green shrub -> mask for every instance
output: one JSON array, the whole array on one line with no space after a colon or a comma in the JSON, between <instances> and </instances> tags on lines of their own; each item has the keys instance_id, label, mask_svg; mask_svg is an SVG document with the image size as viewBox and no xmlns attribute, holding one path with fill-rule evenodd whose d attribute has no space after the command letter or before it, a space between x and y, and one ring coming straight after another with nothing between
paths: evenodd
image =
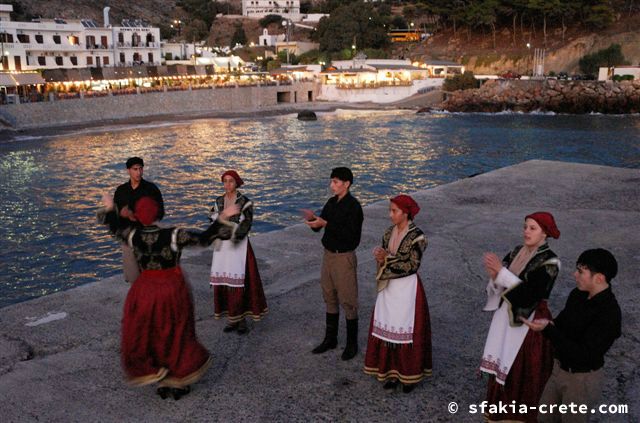
<instances>
[{"instance_id":1,"label":"green shrub","mask_svg":"<svg viewBox=\"0 0 640 423\"><path fill-rule=\"evenodd\" d=\"M614 75L612 79L615 81L633 81L634 79L634 75L631 75L628 74L624 75Z\"/></svg>"},{"instance_id":2,"label":"green shrub","mask_svg":"<svg viewBox=\"0 0 640 423\"><path fill-rule=\"evenodd\" d=\"M460 75L456 75L451 78L447 78L444 82L443 87L444 91L453 91L471 89L478 88L480 84L478 80L474 76L473 72L467 71Z\"/></svg>"},{"instance_id":3,"label":"green shrub","mask_svg":"<svg viewBox=\"0 0 640 423\"><path fill-rule=\"evenodd\" d=\"M590 74L597 75L600 67L614 67L614 66L626 64L626 61L619 44L611 44L608 48L600 50L594 53L583 56L579 61L579 66L583 74Z\"/></svg>"}]
</instances>

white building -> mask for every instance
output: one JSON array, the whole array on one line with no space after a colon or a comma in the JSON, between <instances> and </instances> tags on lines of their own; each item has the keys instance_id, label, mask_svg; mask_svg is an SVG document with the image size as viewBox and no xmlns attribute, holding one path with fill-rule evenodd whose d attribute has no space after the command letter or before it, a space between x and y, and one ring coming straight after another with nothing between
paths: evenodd
<instances>
[{"instance_id":1,"label":"white building","mask_svg":"<svg viewBox=\"0 0 640 423\"><path fill-rule=\"evenodd\" d=\"M162 58L166 61L179 61L192 60L193 56L197 53L196 45L193 43L171 43L166 41L162 41L161 46Z\"/></svg>"},{"instance_id":2,"label":"white building","mask_svg":"<svg viewBox=\"0 0 640 423\"><path fill-rule=\"evenodd\" d=\"M159 28L150 27L140 21L124 21L121 26L110 26L108 16L109 8L105 8L105 19L104 26L100 27L92 20L83 20L43 19L37 22L19 22L10 20L10 13L14 8L10 5L0 5L0 45L2 56L2 70L28 70L62 68L75 68L113 66L131 66L137 64L161 64L160 35Z\"/></svg>"},{"instance_id":3,"label":"white building","mask_svg":"<svg viewBox=\"0 0 640 423\"><path fill-rule=\"evenodd\" d=\"M598 80L601 81L611 80L615 76L619 76L630 75L634 77L634 80L640 80L640 66L618 66L610 68L604 67L600 67L599 70Z\"/></svg>"},{"instance_id":4,"label":"white building","mask_svg":"<svg viewBox=\"0 0 640 423\"><path fill-rule=\"evenodd\" d=\"M272 14L278 15L295 20L300 20L300 0L242 0L242 12L243 16L259 18Z\"/></svg>"},{"instance_id":5,"label":"white building","mask_svg":"<svg viewBox=\"0 0 640 423\"><path fill-rule=\"evenodd\" d=\"M354 60L332 62L330 67L320 73L321 81L321 87L318 99L329 101L388 103L399 101L414 95L436 89L442 86L443 79L429 77L428 70L424 67L414 66L409 60L367 59L359 54Z\"/></svg>"},{"instance_id":6,"label":"white building","mask_svg":"<svg viewBox=\"0 0 640 423\"><path fill-rule=\"evenodd\" d=\"M259 46L266 47L274 47L279 42L284 42L286 36L285 34L271 35L269 34L267 29L265 28L262 35L259 38Z\"/></svg>"}]
</instances>

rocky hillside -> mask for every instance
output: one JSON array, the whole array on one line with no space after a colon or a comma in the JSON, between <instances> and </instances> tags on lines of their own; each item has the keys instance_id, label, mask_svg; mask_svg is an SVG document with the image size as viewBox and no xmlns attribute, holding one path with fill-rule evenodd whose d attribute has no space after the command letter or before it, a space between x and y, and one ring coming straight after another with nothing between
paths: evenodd
<instances>
[{"instance_id":1,"label":"rocky hillside","mask_svg":"<svg viewBox=\"0 0 640 423\"><path fill-rule=\"evenodd\" d=\"M184 12L176 6L176 0L137 0L133 1L121 0L31 0L17 0L13 2L20 5L24 10L25 14L47 18L57 17L71 19L83 18L94 19L98 24L103 24L103 7L110 6L110 18L112 22L119 22L123 19L129 18L142 19L157 25L163 24L168 25L174 18L183 16Z\"/></svg>"},{"instance_id":2,"label":"rocky hillside","mask_svg":"<svg viewBox=\"0 0 640 423\"><path fill-rule=\"evenodd\" d=\"M453 60L465 64L467 68L477 74L491 74L500 73L510 70L523 74L531 73L533 50L537 48L546 48L545 71L579 73L578 61L581 57L607 47L613 43L620 44L627 60L633 65L640 65L640 34L637 30L640 25L640 17L632 16L620 20L607 29L597 32L588 31L582 28L568 28L563 37L561 28L548 29L550 35L545 47L541 32L534 29L526 29L522 35L519 30L515 39L510 28L503 28L500 32L494 49L491 33L470 32L465 28L454 34L451 29L440 32L423 44L412 49L411 57L418 59L428 58ZM531 48L526 48L528 42Z\"/></svg>"}]
</instances>

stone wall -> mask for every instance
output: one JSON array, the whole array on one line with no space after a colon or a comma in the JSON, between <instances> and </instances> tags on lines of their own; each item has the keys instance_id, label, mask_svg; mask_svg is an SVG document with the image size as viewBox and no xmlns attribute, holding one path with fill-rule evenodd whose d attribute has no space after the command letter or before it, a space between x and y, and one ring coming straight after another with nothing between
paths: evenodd
<instances>
[{"instance_id":1,"label":"stone wall","mask_svg":"<svg viewBox=\"0 0 640 423\"><path fill-rule=\"evenodd\" d=\"M562 81L553 79L524 81L516 80L490 80L478 89L451 92L447 93L445 101L440 105L442 109L455 112L498 112L507 110L527 112L536 111L549 111L559 113L602 113L617 114L640 113L640 81L625 81L621 82L607 81Z\"/></svg>"},{"instance_id":2,"label":"stone wall","mask_svg":"<svg viewBox=\"0 0 640 423\"><path fill-rule=\"evenodd\" d=\"M275 106L279 103L304 103L309 101L310 93L312 102L316 99L318 92L317 84L312 82L303 82L290 85L269 86L236 87L164 92L79 99L61 100L52 102L30 103L1 106L0 111L0 121L14 129L30 129L77 125L135 118L169 115L205 114L211 112L227 112L253 110Z\"/></svg>"}]
</instances>

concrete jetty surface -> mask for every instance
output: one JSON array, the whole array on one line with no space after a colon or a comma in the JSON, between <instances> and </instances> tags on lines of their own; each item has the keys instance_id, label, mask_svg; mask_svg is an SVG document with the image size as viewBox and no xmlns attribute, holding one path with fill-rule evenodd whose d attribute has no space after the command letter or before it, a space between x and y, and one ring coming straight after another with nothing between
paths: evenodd
<instances>
[{"instance_id":1,"label":"concrete jetty surface","mask_svg":"<svg viewBox=\"0 0 640 423\"><path fill-rule=\"evenodd\" d=\"M119 354L121 311L128 287L119 276L1 309L0 316L0 421L5 422L38 421L42 422L341 421L383 422L426 421L480 422L482 415L470 413L470 406L485 400L485 381L476 374L491 316L484 312L486 278L480 260L485 250L503 254L520 242L523 216L539 209L553 212L563 236L549 243L564 263L549 305L555 315L576 283L571 276L578 253L589 247L609 248L619 260L620 272L612 285L623 311L623 334L606 356L606 382L601 403L628 405L628 414L595 415L596 422L640 421L640 308L638 298L640 274L640 176L639 170L547 161L530 161L413 194L423 209L415 220L430 239L420 272L429 302L433 335L433 375L409 394L384 392L379 382L362 372L369 320L375 299L374 262L370 254L389 224L386 200L366 207L362 243L358 250L360 305L360 352L356 358L344 363L339 357L345 342L345 324L342 316L338 349L318 356L309 353L324 334L324 307L318 282L321 253L320 237L302 224L252 238L271 311L264 321L251 325L248 335L223 334L224 321L213 320L212 294L207 284L211 250L193 250L182 259L193 290L199 339L213 354L213 366L187 397L177 401L157 397L154 387L131 388L124 383ZM448 407L454 401L458 406L457 414L451 414ZM357 179L352 191L358 195Z\"/></svg>"}]
</instances>

